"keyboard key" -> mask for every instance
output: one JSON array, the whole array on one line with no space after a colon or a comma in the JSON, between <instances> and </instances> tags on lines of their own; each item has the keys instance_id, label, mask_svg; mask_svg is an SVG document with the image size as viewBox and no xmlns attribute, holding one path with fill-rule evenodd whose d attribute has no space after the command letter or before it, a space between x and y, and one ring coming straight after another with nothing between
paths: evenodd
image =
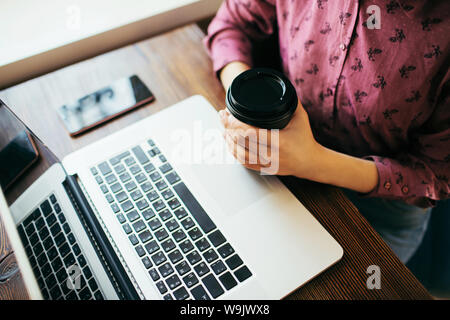
<instances>
[{"instance_id":1,"label":"keyboard key","mask_svg":"<svg viewBox=\"0 0 450 320\"><path fill-rule=\"evenodd\" d=\"M75 264L76 261L74 255L71 253L69 254L63 259L64 263L67 268Z\"/></svg>"},{"instance_id":2,"label":"keyboard key","mask_svg":"<svg viewBox=\"0 0 450 320\"><path fill-rule=\"evenodd\" d=\"M184 300L188 298L189 297L189 293L187 291L184 287L181 287L179 288L173 292L174 295L177 300Z\"/></svg>"},{"instance_id":3,"label":"keyboard key","mask_svg":"<svg viewBox=\"0 0 450 320\"><path fill-rule=\"evenodd\" d=\"M173 273L174 271L170 263L166 263L162 265L161 265L158 269L162 277L166 277Z\"/></svg>"},{"instance_id":4,"label":"keyboard key","mask_svg":"<svg viewBox=\"0 0 450 320\"><path fill-rule=\"evenodd\" d=\"M201 277L209 272L209 268L204 262L200 262L202 263L197 264L194 268L195 271L199 277Z\"/></svg>"},{"instance_id":5,"label":"keyboard key","mask_svg":"<svg viewBox=\"0 0 450 320\"><path fill-rule=\"evenodd\" d=\"M81 254L78 258L78 262L80 267L83 268L87 263L84 256L82 255Z\"/></svg>"},{"instance_id":6,"label":"keyboard key","mask_svg":"<svg viewBox=\"0 0 450 320\"><path fill-rule=\"evenodd\" d=\"M168 230L171 232L177 229L179 226L178 222L174 219L172 219L165 224Z\"/></svg>"},{"instance_id":7,"label":"keyboard key","mask_svg":"<svg viewBox=\"0 0 450 320\"><path fill-rule=\"evenodd\" d=\"M57 214L59 214L61 212L61 208L59 204L57 202L54 206L54 209Z\"/></svg>"},{"instance_id":8,"label":"keyboard key","mask_svg":"<svg viewBox=\"0 0 450 320\"><path fill-rule=\"evenodd\" d=\"M168 182L172 185L180 181L181 180L177 173L174 171L173 171L169 173L165 176Z\"/></svg>"},{"instance_id":9,"label":"keyboard key","mask_svg":"<svg viewBox=\"0 0 450 320\"><path fill-rule=\"evenodd\" d=\"M177 184L173 187L175 191L188 209L201 228L206 234L215 229L217 227L198 202L183 182Z\"/></svg>"},{"instance_id":10,"label":"keyboard key","mask_svg":"<svg viewBox=\"0 0 450 320\"><path fill-rule=\"evenodd\" d=\"M128 196L126 192L122 191L116 194L116 200L120 203L128 199Z\"/></svg>"},{"instance_id":11,"label":"keyboard key","mask_svg":"<svg viewBox=\"0 0 450 320\"><path fill-rule=\"evenodd\" d=\"M93 297L92 296L90 292L88 287L86 287L80 291L79 296L81 300L89 300Z\"/></svg>"},{"instance_id":12,"label":"keyboard key","mask_svg":"<svg viewBox=\"0 0 450 320\"><path fill-rule=\"evenodd\" d=\"M66 224L63 224L62 228L66 234L69 234L71 232L70 225L69 227L68 223L64 223Z\"/></svg>"},{"instance_id":13,"label":"keyboard key","mask_svg":"<svg viewBox=\"0 0 450 320\"><path fill-rule=\"evenodd\" d=\"M190 288L198 283L198 279L194 273L192 272L190 273L184 277L183 276L183 281L186 285L189 289Z\"/></svg>"},{"instance_id":14,"label":"keyboard key","mask_svg":"<svg viewBox=\"0 0 450 320\"><path fill-rule=\"evenodd\" d=\"M200 285L191 290L191 294L192 294L195 300L211 300L207 293L203 287L203 286Z\"/></svg>"},{"instance_id":15,"label":"keyboard key","mask_svg":"<svg viewBox=\"0 0 450 320\"><path fill-rule=\"evenodd\" d=\"M167 161L166 157L164 155L160 154L159 157L160 161L163 163Z\"/></svg>"},{"instance_id":16,"label":"keyboard key","mask_svg":"<svg viewBox=\"0 0 450 320\"><path fill-rule=\"evenodd\" d=\"M62 214L61 213L58 217L61 224L64 224L66 221L66 219L64 215Z\"/></svg>"},{"instance_id":17,"label":"keyboard key","mask_svg":"<svg viewBox=\"0 0 450 320\"><path fill-rule=\"evenodd\" d=\"M111 184L110 188L113 193L116 193L122 190L123 189L120 183L116 183L112 185Z\"/></svg>"},{"instance_id":18,"label":"keyboard key","mask_svg":"<svg viewBox=\"0 0 450 320\"><path fill-rule=\"evenodd\" d=\"M169 300L173 300L173 297L169 294L168 294L163 297L165 301L166 299L168 301Z\"/></svg>"},{"instance_id":19,"label":"keyboard key","mask_svg":"<svg viewBox=\"0 0 450 320\"><path fill-rule=\"evenodd\" d=\"M161 180L155 183L155 184L158 190L161 191L167 188L168 187L164 180Z\"/></svg>"},{"instance_id":20,"label":"keyboard key","mask_svg":"<svg viewBox=\"0 0 450 320\"><path fill-rule=\"evenodd\" d=\"M54 272L57 272L63 265L63 264L62 260L58 257L51 262L52 269L53 267Z\"/></svg>"},{"instance_id":21,"label":"keyboard key","mask_svg":"<svg viewBox=\"0 0 450 320\"><path fill-rule=\"evenodd\" d=\"M106 181L108 185L110 185L118 181L117 180L117 179L115 175L113 174L108 175L105 179L105 181Z\"/></svg>"},{"instance_id":22,"label":"keyboard key","mask_svg":"<svg viewBox=\"0 0 450 320\"><path fill-rule=\"evenodd\" d=\"M146 228L146 224L141 220L138 221L132 224L132 226L136 233L138 233L145 229Z\"/></svg>"},{"instance_id":23,"label":"keyboard key","mask_svg":"<svg viewBox=\"0 0 450 320\"><path fill-rule=\"evenodd\" d=\"M179 229L172 233L173 238L174 238L177 243L185 239L186 237L186 235L183 230Z\"/></svg>"},{"instance_id":24,"label":"keyboard key","mask_svg":"<svg viewBox=\"0 0 450 320\"><path fill-rule=\"evenodd\" d=\"M171 170L172 170L172 166L168 163L166 163L161 166L159 168L162 173L165 174Z\"/></svg>"},{"instance_id":25,"label":"keyboard key","mask_svg":"<svg viewBox=\"0 0 450 320\"><path fill-rule=\"evenodd\" d=\"M146 194L148 195L146 195L149 201L151 202L159 198L159 196L157 192L153 191L150 192Z\"/></svg>"},{"instance_id":26,"label":"keyboard key","mask_svg":"<svg viewBox=\"0 0 450 320\"><path fill-rule=\"evenodd\" d=\"M155 171L154 172L150 174L150 179L154 182L159 181L157 180L161 179L161 174L160 176L159 172Z\"/></svg>"},{"instance_id":27,"label":"keyboard key","mask_svg":"<svg viewBox=\"0 0 450 320\"><path fill-rule=\"evenodd\" d=\"M81 250L78 244L75 244L72 248L73 251L76 257L77 256L81 253Z\"/></svg>"},{"instance_id":28,"label":"keyboard key","mask_svg":"<svg viewBox=\"0 0 450 320\"><path fill-rule=\"evenodd\" d=\"M36 230L34 225L32 223L28 225L25 229L26 234L30 237Z\"/></svg>"},{"instance_id":29,"label":"keyboard key","mask_svg":"<svg viewBox=\"0 0 450 320\"><path fill-rule=\"evenodd\" d=\"M196 227L194 228L188 232L189 235L193 241L195 241L200 238L201 238L203 234L202 233L199 228Z\"/></svg>"},{"instance_id":30,"label":"keyboard key","mask_svg":"<svg viewBox=\"0 0 450 320\"><path fill-rule=\"evenodd\" d=\"M96 291L94 294L95 301L96 300L104 300L104 298L101 292L100 291Z\"/></svg>"},{"instance_id":31,"label":"keyboard key","mask_svg":"<svg viewBox=\"0 0 450 320\"><path fill-rule=\"evenodd\" d=\"M126 221L125 216L124 218L123 214L118 214L116 217L121 224L125 223Z\"/></svg>"},{"instance_id":32,"label":"keyboard key","mask_svg":"<svg viewBox=\"0 0 450 320\"><path fill-rule=\"evenodd\" d=\"M48 200L45 200L41 205L40 207L42 211L42 212L44 215L45 216L49 215L52 211L52 208Z\"/></svg>"},{"instance_id":33,"label":"keyboard key","mask_svg":"<svg viewBox=\"0 0 450 320\"><path fill-rule=\"evenodd\" d=\"M152 231L154 231L158 229L158 228L162 226L162 224L158 218L155 218L151 220L148 223L148 224Z\"/></svg>"},{"instance_id":34,"label":"keyboard key","mask_svg":"<svg viewBox=\"0 0 450 320\"><path fill-rule=\"evenodd\" d=\"M187 253L194 249L193 245L192 244L189 240L185 240L179 244L180 248L182 251L182 252L186 254Z\"/></svg>"},{"instance_id":35,"label":"keyboard key","mask_svg":"<svg viewBox=\"0 0 450 320\"><path fill-rule=\"evenodd\" d=\"M143 218L147 221L155 216L155 214L152 209L148 208L149 209L144 210L142 213Z\"/></svg>"},{"instance_id":36,"label":"keyboard key","mask_svg":"<svg viewBox=\"0 0 450 320\"><path fill-rule=\"evenodd\" d=\"M188 214L184 208L180 208L176 210L175 209L174 213L179 220L180 220L187 216Z\"/></svg>"},{"instance_id":37,"label":"keyboard key","mask_svg":"<svg viewBox=\"0 0 450 320\"><path fill-rule=\"evenodd\" d=\"M151 261L148 257L144 257L142 260L143 263L146 269L148 269L153 266L153 265Z\"/></svg>"},{"instance_id":38,"label":"keyboard key","mask_svg":"<svg viewBox=\"0 0 450 320\"><path fill-rule=\"evenodd\" d=\"M112 209L114 213L116 213L120 212L120 210L119 206L115 203L114 202L111 206L111 210Z\"/></svg>"},{"instance_id":39,"label":"keyboard key","mask_svg":"<svg viewBox=\"0 0 450 320\"><path fill-rule=\"evenodd\" d=\"M129 192L130 192L136 189L137 187L136 183L133 181L131 181L125 184L126 191L127 190Z\"/></svg>"},{"instance_id":40,"label":"keyboard key","mask_svg":"<svg viewBox=\"0 0 450 320\"><path fill-rule=\"evenodd\" d=\"M132 148L132 151L140 163L143 165L149 162L149 160L148 158L140 146L135 146L137 147Z\"/></svg>"},{"instance_id":41,"label":"keyboard key","mask_svg":"<svg viewBox=\"0 0 450 320\"><path fill-rule=\"evenodd\" d=\"M132 192L131 191L130 195L133 200L136 201L142 198L143 196L143 195L140 190L136 190Z\"/></svg>"},{"instance_id":42,"label":"keyboard key","mask_svg":"<svg viewBox=\"0 0 450 320\"><path fill-rule=\"evenodd\" d=\"M152 235L151 235L150 231L147 230L139 234L139 238L140 238L142 243L145 243L152 239Z\"/></svg>"},{"instance_id":43,"label":"keyboard key","mask_svg":"<svg viewBox=\"0 0 450 320\"><path fill-rule=\"evenodd\" d=\"M139 218L140 216L136 210L134 210L126 214L127 218L128 218L129 222L133 222Z\"/></svg>"},{"instance_id":44,"label":"keyboard key","mask_svg":"<svg viewBox=\"0 0 450 320\"><path fill-rule=\"evenodd\" d=\"M157 266L161 264L166 261L166 258L164 254L161 251L155 254L151 257L156 266Z\"/></svg>"},{"instance_id":45,"label":"keyboard key","mask_svg":"<svg viewBox=\"0 0 450 320\"><path fill-rule=\"evenodd\" d=\"M164 199L167 200L172 199L170 198L174 197L174 192L173 194L172 190L168 189L166 190L161 193Z\"/></svg>"},{"instance_id":46,"label":"keyboard key","mask_svg":"<svg viewBox=\"0 0 450 320\"><path fill-rule=\"evenodd\" d=\"M166 230L165 228L161 228L161 229L155 232L155 236L160 242L168 237L169 235Z\"/></svg>"},{"instance_id":47,"label":"keyboard key","mask_svg":"<svg viewBox=\"0 0 450 320\"><path fill-rule=\"evenodd\" d=\"M148 139L150 140L147 140L147 143L152 147L156 146L155 145L154 141L152 139Z\"/></svg>"},{"instance_id":48,"label":"keyboard key","mask_svg":"<svg viewBox=\"0 0 450 320\"><path fill-rule=\"evenodd\" d=\"M137 237L133 234L128 237L130 241L132 244L133 245L135 245L139 243L139 241Z\"/></svg>"},{"instance_id":49,"label":"keyboard key","mask_svg":"<svg viewBox=\"0 0 450 320\"><path fill-rule=\"evenodd\" d=\"M114 171L118 174L120 174L124 172L126 170L124 165L120 164L114 167Z\"/></svg>"},{"instance_id":50,"label":"keyboard key","mask_svg":"<svg viewBox=\"0 0 450 320\"><path fill-rule=\"evenodd\" d=\"M108 189L105 185L101 185L100 188L103 193L104 194L108 193Z\"/></svg>"},{"instance_id":51,"label":"keyboard key","mask_svg":"<svg viewBox=\"0 0 450 320\"><path fill-rule=\"evenodd\" d=\"M181 205L177 198L174 198L170 200L169 199L168 203L171 209L174 210L180 206Z\"/></svg>"},{"instance_id":52,"label":"keyboard key","mask_svg":"<svg viewBox=\"0 0 450 320\"><path fill-rule=\"evenodd\" d=\"M129 157L125 159L125 162L128 167L129 167L135 164L136 162L134 158L133 157Z\"/></svg>"},{"instance_id":53,"label":"keyboard key","mask_svg":"<svg viewBox=\"0 0 450 320\"><path fill-rule=\"evenodd\" d=\"M102 180L101 176L96 176L95 179L96 180L98 184L102 184L103 182L103 178Z\"/></svg>"},{"instance_id":54,"label":"keyboard key","mask_svg":"<svg viewBox=\"0 0 450 320\"><path fill-rule=\"evenodd\" d=\"M225 271L226 269L226 267L224 263L220 260L215 262L210 266L216 275L218 275Z\"/></svg>"},{"instance_id":55,"label":"keyboard key","mask_svg":"<svg viewBox=\"0 0 450 320\"><path fill-rule=\"evenodd\" d=\"M144 170L148 173L150 173L155 170L155 168L153 164L150 163L144 166Z\"/></svg>"},{"instance_id":56,"label":"keyboard key","mask_svg":"<svg viewBox=\"0 0 450 320\"><path fill-rule=\"evenodd\" d=\"M120 180L124 183L129 182L127 181L131 180L131 176L126 172L124 173L122 173L119 177Z\"/></svg>"},{"instance_id":57,"label":"keyboard key","mask_svg":"<svg viewBox=\"0 0 450 320\"><path fill-rule=\"evenodd\" d=\"M54 194L51 194L50 196L50 200L52 204L55 204L57 200Z\"/></svg>"},{"instance_id":58,"label":"keyboard key","mask_svg":"<svg viewBox=\"0 0 450 320\"><path fill-rule=\"evenodd\" d=\"M166 209L164 210L163 210L158 213L162 220L165 221L171 218L172 217L172 213L167 209Z\"/></svg>"},{"instance_id":59,"label":"keyboard key","mask_svg":"<svg viewBox=\"0 0 450 320\"><path fill-rule=\"evenodd\" d=\"M130 234L132 231L132 230L129 224L125 224L124 223L123 228L126 234Z\"/></svg>"},{"instance_id":60,"label":"keyboard key","mask_svg":"<svg viewBox=\"0 0 450 320\"><path fill-rule=\"evenodd\" d=\"M52 299L52 300L56 300L62 296L62 292L58 285L56 285L49 291L51 292L49 292Z\"/></svg>"},{"instance_id":61,"label":"keyboard key","mask_svg":"<svg viewBox=\"0 0 450 320\"><path fill-rule=\"evenodd\" d=\"M217 298L218 297L224 293L224 291L214 276L215 275L210 274L209 275L202 279L202 281L206 288L213 298Z\"/></svg>"},{"instance_id":62,"label":"keyboard key","mask_svg":"<svg viewBox=\"0 0 450 320\"><path fill-rule=\"evenodd\" d=\"M191 268L186 261L182 261L177 265L175 267L178 273L182 276L191 270Z\"/></svg>"},{"instance_id":63,"label":"keyboard key","mask_svg":"<svg viewBox=\"0 0 450 320\"><path fill-rule=\"evenodd\" d=\"M90 279L88 282L89 286L92 291L96 291L98 288L98 286L94 278Z\"/></svg>"},{"instance_id":64,"label":"keyboard key","mask_svg":"<svg viewBox=\"0 0 450 320\"><path fill-rule=\"evenodd\" d=\"M226 240L222 233L218 230L217 230L208 235L208 238L214 247L217 247L226 242Z\"/></svg>"},{"instance_id":65,"label":"keyboard key","mask_svg":"<svg viewBox=\"0 0 450 320\"><path fill-rule=\"evenodd\" d=\"M202 260L201 256L200 255L197 251L193 251L187 255L187 259L191 265L195 265L198 262Z\"/></svg>"},{"instance_id":66,"label":"keyboard key","mask_svg":"<svg viewBox=\"0 0 450 320\"><path fill-rule=\"evenodd\" d=\"M158 200L152 203L154 208L157 212L165 208L166 206L164 202L160 200Z\"/></svg>"},{"instance_id":67,"label":"keyboard key","mask_svg":"<svg viewBox=\"0 0 450 320\"><path fill-rule=\"evenodd\" d=\"M43 251L43 247L40 242L33 244L33 249L35 256L36 256L40 255Z\"/></svg>"},{"instance_id":68,"label":"keyboard key","mask_svg":"<svg viewBox=\"0 0 450 320\"><path fill-rule=\"evenodd\" d=\"M141 183L141 187L144 193L146 193L152 189L153 189L153 187L151 183L150 182L146 182L142 184Z\"/></svg>"},{"instance_id":69,"label":"keyboard key","mask_svg":"<svg viewBox=\"0 0 450 320\"><path fill-rule=\"evenodd\" d=\"M122 210L125 212L127 212L134 208L134 207L131 201L129 200L127 200L127 201L121 204Z\"/></svg>"},{"instance_id":70,"label":"keyboard key","mask_svg":"<svg viewBox=\"0 0 450 320\"><path fill-rule=\"evenodd\" d=\"M151 277L153 281L158 281L156 280L160 279L160 277L157 271L153 268L154 269L149 270L149 274Z\"/></svg>"},{"instance_id":71,"label":"keyboard key","mask_svg":"<svg viewBox=\"0 0 450 320\"><path fill-rule=\"evenodd\" d=\"M199 249L201 253L202 252L210 247L209 241L208 243L206 239L207 238L203 238L199 240L195 243L195 244L198 249Z\"/></svg>"},{"instance_id":72,"label":"keyboard key","mask_svg":"<svg viewBox=\"0 0 450 320\"><path fill-rule=\"evenodd\" d=\"M173 290L177 288L177 287L181 285L181 281L177 275L175 274L166 279L166 283L171 290Z\"/></svg>"},{"instance_id":73,"label":"keyboard key","mask_svg":"<svg viewBox=\"0 0 450 320\"><path fill-rule=\"evenodd\" d=\"M142 211L143 210L150 206L149 205L147 201L148 200L142 199L136 202L136 204L137 208Z\"/></svg>"},{"instance_id":74,"label":"keyboard key","mask_svg":"<svg viewBox=\"0 0 450 320\"><path fill-rule=\"evenodd\" d=\"M239 266L243 264L243 262L240 257L236 254L226 260L225 261L229 268L232 270L236 269Z\"/></svg>"},{"instance_id":75,"label":"keyboard key","mask_svg":"<svg viewBox=\"0 0 450 320\"><path fill-rule=\"evenodd\" d=\"M161 242L161 246L165 252L168 252L174 249L176 246L172 239L169 239L167 240L162 243Z\"/></svg>"},{"instance_id":76,"label":"keyboard key","mask_svg":"<svg viewBox=\"0 0 450 320\"><path fill-rule=\"evenodd\" d=\"M213 249L208 249L203 255L203 256L208 263L210 263L218 259L218 255L217 254Z\"/></svg>"},{"instance_id":77,"label":"keyboard key","mask_svg":"<svg viewBox=\"0 0 450 320\"><path fill-rule=\"evenodd\" d=\"M57 251L56 247L52 247L51 249L47 251L47 255L49 259L50 260L51 260L55 259L58 255L58 251Z\"/></svg>"},{"instance_id":78,"label":"keyboard key","mask_svg":"<svg viewBox=\"0 0 450 320\"><path fill-rule=\"evenodd\" d=\"M145 174L141 173L135 176L136 181L139 183L139 184L147 180L147 178Z\"/></svg>"},{"instance_id":79,"label":"keyboard key","mask_svg":"<svg viewBox=\"0 0 450 320\"><path fill-rule=\"evenodd\" d=\"M180 251L177 249L168 254L168 256L170 260L173 264L175 264L180 261L181 261L183 257Z\"/></svg>"},{"instance_id":80,"label":"keyboard key","mask_svg":"<svg viewBox=\"0 0 450 320\"><path fill-rule=\"evenodd\" d=\"M160 154L160 150L156 147L155 147L151 150L150 151L155 155L156 155Z\"/></svg>"},{"instance_id":81,"label":"keyboard key","mask_svg":"<svg viewBox=\"0 0 450 320\"><path fill-rule=\"evenodd\" d=\"M187 217L187 218L181 221L181 223L183 227L185 230L189 230L191 228L195 226L195 224L193 220L189 217Z\"/></svg>"},{"instance_id":82,"label":"keyboard key","mask_svg":"<svg viewBox=\"0 0 450 320\"><path fill-rule=\"evenodd\" d=\"M97 175L98 173L98 169L97 171L96 167L92 167L90 170L93 175Z\"/></svg>"},{"instance_id":83,"label":"keyboard key","mask_svg":"<svg viewBox=\"0 0 450 320\"><path fill-rule=\"evenodd\" d=\"M35 224L36 230L39 230L45 226L45 221L41 216L36 222L35 220Z\"/></svg>"},{"instance_id":84,"label":"keyboard key","mask_svg":"<svg viewBox=\"0 0 450 320\"><path fill-rule=\"evenodd\" d=\"M108 193L108 194L105 195L105 197L109 204L110 203L114 202L114 199L112 195Z\"/></svg>"},{"instance_id":85,"label":"keyboard key","mask_svg":"<svg viewBox=\"0 0 450 320\"><path fill-rule=\"evenodd\" d=\"M145 255L146 254L144 248L140 245L139 245L135 247L135 249L139 257L141 257Z\"/></svg>"},{"instance_id":86,"label":"keyboard key","mask_svg":"<svg viewBox=\"0 0 450 320\"><path fill-rule=\"evenodd\" d=\"M152 241L145 245L145 248L149 254L151 254L157 251L158 249L159 251L159 246L155 240Z\"/></svg>"},{"instance_id":87,"label":"keyboard key","mask_svg":"<svg viewBox=\"0 0 450 320\"><path fill-rule=\"evenodd\" d=\"M231 274L230 272L226 272L221 276L219 278L220 281L227 291L231 289L237 285L237 282Z\"/></svg>"},{"instance_id":88,"label":"keyboard key","mask_svg":"<svg viewBox=\"0 0 450 320\"><path fill-rule=\"evenodd\" d=\"M101 173L105 176L112 172L112 171L108 163L107 162L103 162L99 164L98 167L99 168Z\"/></svg>"},{"instance_id":89,"label":"keyboard key","mask_svg":"<svg viewBox=\"0 0 450 320\"><path fill-rule=\"evenodd\" d=\"M167 289L163 281L160 281L156 283L156 285L160 293L163 294L167 292Z\"/></svg>"},{"instance_id":90,"label":"keyboard key","mask_svg":"<svg viewBox=\"0 0 450 320\"><path fill-rule=\"evenodd\" d=\"M234 274L239 281L242 282L252 276L252 274L248 268L247 266L244 266L234 272Z\"/></svg>"},{"instance_id":91,"label":"keyboard key","mask_svg":"<svg viewBox=\"0 0 450 320\"><path fill-rule=\"evenodd\" d=\"M232 248L230 244L227 243L218 249L218 251L219 253L222 258L226 258L227 257L233 253L234 253L234 249Z\"/></svg>"},{"instance_id":92,"label":"keyboard key","mask_svg":"<svg viewBox=\"0 0 450 320\"><path fill-rule=\"evenodd\" d=\"M59 247L66 241L65 237L63 233L59 233L61 234L58 234L58 236L56 236L54 240L55 240L55 243L57 247Z\"/></svg>"},{"instance_id":93,"label":"keyboard key","mask_svg":"<svg viewBox=\"0 0 450 320\"><path fill-rule=\"evenodd\" d=\"M85 275L86 279L87 279L91 278L92 274L91 270L90 270L89 266L86 266L83 270L83 274Z\"/></svg>"}]
</instances>

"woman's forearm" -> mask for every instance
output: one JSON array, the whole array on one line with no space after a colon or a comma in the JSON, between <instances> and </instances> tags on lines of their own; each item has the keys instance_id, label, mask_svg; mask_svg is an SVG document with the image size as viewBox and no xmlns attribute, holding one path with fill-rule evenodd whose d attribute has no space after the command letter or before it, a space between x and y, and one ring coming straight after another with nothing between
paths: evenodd
<instances>
[{"instance_id":1,"label":"woman's forearm","mask_svg":"<svg viewBox=\"0 0 450 320\"><path fill-rule=\"evenodd\" d=\"M310 173L311 177L304 177L317 182L324 183L346 188L362 193L367 193L373 190L378 184L378 172L375 164L373 161L362 159L337 152L319 145L316 157L317 161Z\"/></svg>"},{"instance_id":2,"label":"woman's forearm","mask_svg":"<svg viewBox=\"0 0 450 320\"><path fill-rule=\"evenodd\" d=\"M221 70L220 74L220 78L223 85L226 91L231 84L234 78L240 74L241 73L251 68L246 64L239 61L235 61L228 64Z\"/></svg>"}]
</instances>

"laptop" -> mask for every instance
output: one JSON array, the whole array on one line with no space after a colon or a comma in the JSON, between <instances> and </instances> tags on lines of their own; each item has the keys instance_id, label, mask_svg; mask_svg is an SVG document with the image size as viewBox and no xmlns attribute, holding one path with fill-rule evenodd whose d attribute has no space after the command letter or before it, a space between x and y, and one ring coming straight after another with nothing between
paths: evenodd
<instances>
[{"instance_id":1,"label":"laptop","mask_svg":"<svg viewBox=\"0 0 450 320\"><path fill-rule=\"evenodd\" d=\"M343 255L343 249L280 181L276 176L261 175L240 165L227 150L221 134L222 129L215 110L203 96L193 96L76 151L60 160L0 100L0 144L24 130L31 136L39 153L39 159L10 186L0 194L0 212L30 297L36 299L161 299L170 300L197 299L281 299L338 261Z\"/></svg>"}]
</instances>

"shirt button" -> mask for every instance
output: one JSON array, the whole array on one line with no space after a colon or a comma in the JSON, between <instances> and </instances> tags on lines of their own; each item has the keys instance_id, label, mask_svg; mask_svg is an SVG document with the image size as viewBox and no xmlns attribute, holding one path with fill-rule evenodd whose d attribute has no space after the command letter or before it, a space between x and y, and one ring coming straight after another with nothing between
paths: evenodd
<instances>
[{"instance_id":1,"label":"shirt button","mask_svg":"<svg viewBox=\"0 0 450 320\"><path fill-rule=\"evenodd\" d=\"M409 192L409 189L406 185L402 187L402 191L405 195L406 194Z\"/></svg>"},{"instance_id":2,"label":"shirt button","mask_svg":"<svg viewBox=\"0 0 450 320\"><path fill-rule=\"evenodd\" d=\"M340 49L344 51L346 49L346 45L343 43L341 43L339 47Z\"/></svg>"},{"instance_id":3,"label":"shirt button","mask_svg":"<svg viewBox=\"0 0 450 320\"><path fill-rule=\"evenodd\" d=\"M385 182L384 187L386 190L390 190L391 188L391 183L389 182Z\"/></svg>"}]
</instances>

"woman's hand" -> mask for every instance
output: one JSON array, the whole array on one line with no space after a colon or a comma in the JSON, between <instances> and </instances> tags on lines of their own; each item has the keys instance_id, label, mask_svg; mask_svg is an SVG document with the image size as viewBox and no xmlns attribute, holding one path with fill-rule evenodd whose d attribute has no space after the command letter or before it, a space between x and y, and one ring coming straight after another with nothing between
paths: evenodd
<instances>
[{"instance_id":1,"label":"woman's hand","mask_svg":"<svg viewBox=\"0 0 450 320\"><path fill-rule=\"evenodd\" d=\"M354 157L328 149L316 142L312 133L307 113L299 102L298 108L287 126L280 130L269 130L253 127L239 121L226 110L219 111L220 119L225 128L224 136L229 149L236 159L246 167L266 174L291 175L322 183L330 184L350 189L363 193L368 193L377 186L379 177L376 165L371 161Z\"/></svg>"},{"instance_id":2,"label":"woman's hand","mask_svg":"<svg viewBox=\"0 0 450 320\"><path fill-rule=\"evenodd\" d=\"M219 112L221 121L225 128L224 136L229 149L237 160L250 169L272 174L285 175L294 175L298 177L311 179L313 174L312 170L318 169L315 165L320 154L320 146L314 139L307 114L300 102L299 103L297 109L288 125L284 128L280 130L272 130L260 129L246 124L233 117L226 109Z\"/></svg>"}]
</instances>

